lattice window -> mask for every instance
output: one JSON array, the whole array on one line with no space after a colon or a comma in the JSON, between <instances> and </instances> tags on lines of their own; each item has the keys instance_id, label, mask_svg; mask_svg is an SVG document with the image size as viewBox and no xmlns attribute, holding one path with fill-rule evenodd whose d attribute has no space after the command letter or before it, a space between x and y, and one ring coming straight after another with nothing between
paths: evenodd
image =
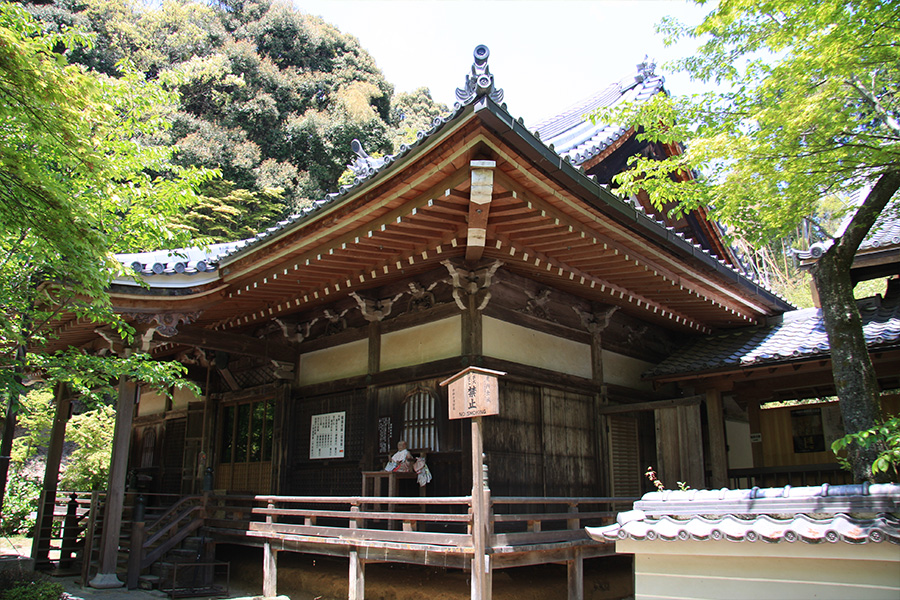
<instances>
[{"instance_id":1,"label":"lattice window","mask_svg":"<svg viewBox=\"0 0 900 600\"><path fill-rule=\"evenodd\" d=\"M439 448L437 432L436 405L436 400L433 394L426 390L418 389L408 394L403 403L403 422L401 438L406 441L410 450L422 450L437 451Z\"/></svg>"}]
</instances>

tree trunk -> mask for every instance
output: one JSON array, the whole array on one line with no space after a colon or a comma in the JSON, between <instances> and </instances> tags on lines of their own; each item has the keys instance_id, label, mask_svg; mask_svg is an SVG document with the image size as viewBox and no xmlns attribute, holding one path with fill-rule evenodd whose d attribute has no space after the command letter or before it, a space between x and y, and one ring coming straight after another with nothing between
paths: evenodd
<instances>
[{"instance_id":1,"label":"tree trunk","mask_svg":"<svg viewBox=\"0 0 900 600\"><path fill-rule=\"evenodd\" d=\"M2 509L4 505L6 492L9 468L11 460L11 453L15 431L18 411L23 388L22 381L26 351L25 345L18 345L16 352L16 362L13 387L8 390L8 402L0 446L0 517L4 514Z\"/></svg>"},{"instance_id":2,"label":"tree trunk","mask_svg":"<svg viewBox=\"0 0 900 600\"><path fill-rule=\"evenodd\" d=\"M881 176L853 217L844 233L820 258L813 269L813 276L821 302L824 323L831 350L832 371L836 393L839 398L845 433L854 433L872 428L881 422L880 390L864 336L861 319L853 293L850 270L856 252L883 209L900 186L900 172L889 172ZM875 449L864 451L854 445L850 447L849 457L854 477L857 481L873 480L871 466L878 453Z\"/></svg>"}]
</instances>

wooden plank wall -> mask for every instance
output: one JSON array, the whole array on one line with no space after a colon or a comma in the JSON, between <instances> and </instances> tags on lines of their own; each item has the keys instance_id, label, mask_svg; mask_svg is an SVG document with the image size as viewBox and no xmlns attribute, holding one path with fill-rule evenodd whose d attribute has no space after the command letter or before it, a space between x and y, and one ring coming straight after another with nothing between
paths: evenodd
<instances>
[{"instance_id":1,"label":"wooden plank wall","mask_svg":"<svg viewBox=\"0 0 900 600\"><path fill-rule=\"evenodd\" d=\"M493 495L590 496L599 494L597 459L594 452L597 432L592 410L592 398L588 395L539 386L501 380L501 406L500 415L485 417L485 449L490 476L490 484Z\"/></svg>"}]
</instances>

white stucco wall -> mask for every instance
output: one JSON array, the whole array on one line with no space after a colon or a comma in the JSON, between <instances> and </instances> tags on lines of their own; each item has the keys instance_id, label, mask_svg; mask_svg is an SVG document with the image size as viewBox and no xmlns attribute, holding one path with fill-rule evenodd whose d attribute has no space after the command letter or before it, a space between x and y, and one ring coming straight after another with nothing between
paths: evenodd
<instances>
[{"instance_id":1,"label":"white stucco wall","mask_svg":"<svg viewBox=\"0 0 900 600\"><path fill-rule=\"evenodd\" d=\"M442 320L384 334L381 339L380 367L382 371L461 355L461 316L454 316Z\"/></svg>"},{"instance_id":2,"label":"white stucco wall","mask_svg":"<svg viewBox=\"0 0 900 600\"><path fill-rule=\"evenodd\" d=\"M725 423L728 451L728 467L733 469L742 468L753 468L753 462L752 449L750 439L750 428L749 423L725 419Z\"/></svg>"},{"instance_id":3,"label":"white stucco wall","mask_svg":"<svg viewBox=\"0 0 900 600\"><path fill-rule=\"evenodd\" d=\"M488 317L483 317L483 354L487 356L586 378L591 378L591 353L589 345L541 332Z\"/></svg>"},{"instance_id":4,"label":"white stucco wall","mask_svg":"<svg viewBox=\"0 0 900 600\"><path fill-rule=\"evenodd\" d=\"M636 389L644 389L649 391L653 389L652 382L642 380L641 375L655 365L651 363L606 350L602 350L602 354L604 382Z\"/></svg>"},{"instance_id":5,"label":"white stucco wall","mask_svg":"<svg viewBox=\"0 0 900 600\"><path fill-rule=\"evenodd\" d=\"M166 404L166 400L165 395L159 393L149 388L141 388L140 393L136 416L144 416L161 414L165 412Z\"/></svg>"},{"instance_id":6,"label":"white stucco wall","mask_svg":"<svg viewBox=\"0 0 900 600\"><path fill-rule=\"evenodd\" d=\"M306 385L325 382L343 378L366 374L368 367L368 339L362 339L335 347L309 352L301 355L300 361L299 380L299 385Z\"/></svg>"},{"instance_id":7,"label":"white stucco wall","mask_svg":"<svg viewBox=\"0 0 900 600\"><path fill-rule=\"evenodd\" d=\"M621 540L616 543L617 552L635 554L635 600L656 600L680 598L729 600L771 598L786 599L859 600L900 598L900 548L887 542L856 544L842 542L811 544L800 542L787 543L712 541L649 541Z\"/></svg>"}]
</instances>

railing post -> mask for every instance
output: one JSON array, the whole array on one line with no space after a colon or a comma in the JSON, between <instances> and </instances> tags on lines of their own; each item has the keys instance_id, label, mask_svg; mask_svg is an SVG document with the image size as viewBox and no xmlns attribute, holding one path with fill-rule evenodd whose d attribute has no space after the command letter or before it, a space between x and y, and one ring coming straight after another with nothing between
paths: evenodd
<instances>
[{"instance_id":1,"label":"railing post","mask_svg":"<svg viewBox=\"0 0 900 600\"><path fill-rule=\"evenodd\" d=\"M63 528L63 533L60 550L60 568L68 568L71 566L73 553L77 543L78 529L78 518L77 514L78 506L77 494L73 492L67 505L67 510Z\"/></svg>"},{"instance_id":2,"label":"railing post","mask_svg":"<svg viewBox=\"0 0 900 600\"><path fill-rule=\"evenodd\" d=\"M93 490L91 496L88 515L88 521L85 533L84 546L82 550L83 555L82 562L82 572L81 577L82 587L86 587L89 579L94 550L94 539L97 532L97 527L100 520L100 502L99 497L101 493L97 490Z\"/></svg>"},{"instance_id":3,"label":"railing post","mask_svg":"<svg viewBox=\"0 0 900 600\"><path fill-rule=\"evenodd\" d=\"M277 594L277 551L272 547L271 538L267 538L264 544L263 555L263 596L266 598L274 598ZM270 524L275 522L274 516L271 512L266 514L266 523ZM275 505L274 501L270 499L267 504L267 508L271 511L275 509Z\"/></svg>"},{"instance_id":4,"label":"railing post","mask_svg":"<svg viewBox=\"0 0 900 600\"><path fill-rule=\"evenodd\" d=\"M127 589L136 589L138 586L143 558L143 546L145 534L145 499L143 494L139 494L134 505L133 519L131 541L128 558L127 579Z\"/></svg>"},{"instance_id":5,"label":"railing post","mask_svg":"<svg viewBox=\"0 0 900 600\"><path fill-rule=\"evenodd\" d=\"M349 559L349 600L365 600L365 560L359 557L358 551L355 547L351 549Z\"/></svg>"}]
</instances>

